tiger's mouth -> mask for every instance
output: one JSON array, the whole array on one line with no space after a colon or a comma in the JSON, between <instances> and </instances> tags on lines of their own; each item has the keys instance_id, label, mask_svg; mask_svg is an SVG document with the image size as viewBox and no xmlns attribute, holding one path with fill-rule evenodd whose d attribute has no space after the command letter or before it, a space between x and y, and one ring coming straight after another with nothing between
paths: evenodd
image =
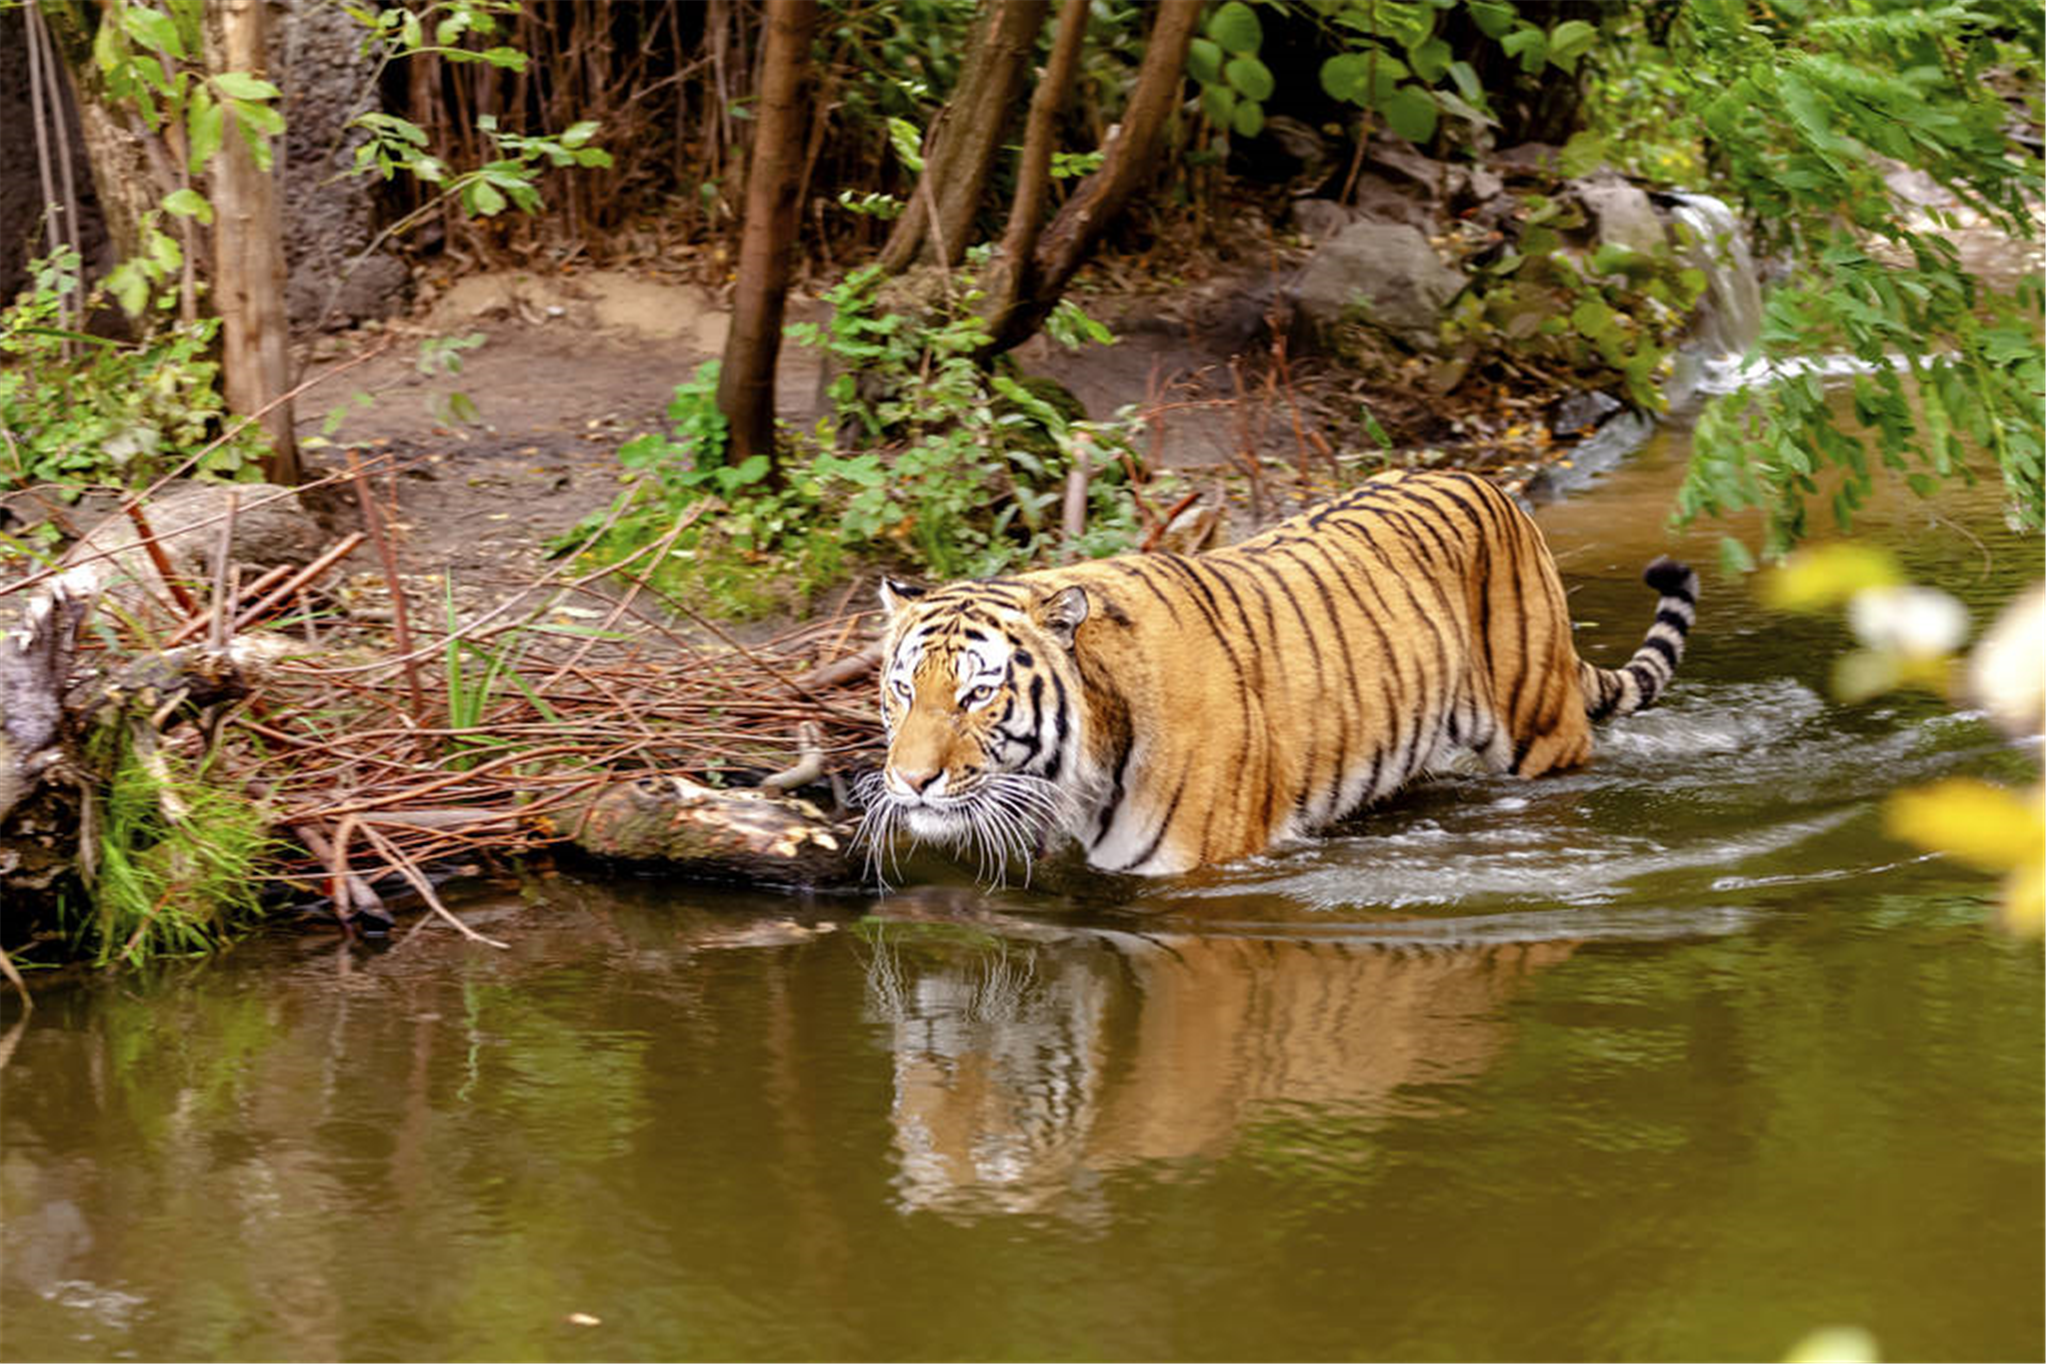
<instances>
[{"instance_id":1,"label":"tiger's mouth","mask_svg":"<svg viewBox=\"0 0 2046 1364\"><path fill-rule=\"evenodd\" d=\"M913 838L923 841L952 842L966 835L974 825L964 802L947 801L942 803L914 799L900 802L904 826Z\"/></svg>"}]
</instances>

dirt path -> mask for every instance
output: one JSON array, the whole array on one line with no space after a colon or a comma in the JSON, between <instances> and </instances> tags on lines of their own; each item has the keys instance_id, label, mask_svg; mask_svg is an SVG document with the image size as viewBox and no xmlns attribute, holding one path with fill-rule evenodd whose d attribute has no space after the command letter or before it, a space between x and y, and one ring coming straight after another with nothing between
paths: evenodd
<instances>
[{"instance_id":1,"label":"dirt path","mask_svg":"<svg viewBox=\"0 0 2046 1364\"><path fill-rule=\"evenodd\" d=\"M301 437L319 435L326 412L355 392L370 393L375 403L349 412L326 448L308 455L315 469L342 468L346 447L398 454L405 469L395 480L401 564L409 575L449 574L478 585L529 581L540 568L543 542L609 503L622 489L616 448L636 434L663 429L674 387L720 354L730 315L707 290L616 271L592 271L579 275L487 274L460 279L412 321L389 325L389 349L317 391L299 408ZM1165 407L1153 458L1180 468L1224 463L1243 437L1239 422L1214 416L1231 392L1225 347L1230 339L1203 328L1198 299L1125 299L1104 315L1121 337L1115 346L1070 353L1039 337L1017 353L1025 368L1063 381L1098 419L1131 402ZM786 420L807 424L821 412L818 353L792 344L784 350L777 383L777 409ZM429 375L420 369L420 343L430 338L475 335L483 342L459 353L460 373ZM360 333L324 342L315 352L315 366L354 354L378 336ZM475 406L476 422L449 420L445 404L457 392ZM816 300L792 298L791 320L824 316Z\"/></svg>"}]
</instances>

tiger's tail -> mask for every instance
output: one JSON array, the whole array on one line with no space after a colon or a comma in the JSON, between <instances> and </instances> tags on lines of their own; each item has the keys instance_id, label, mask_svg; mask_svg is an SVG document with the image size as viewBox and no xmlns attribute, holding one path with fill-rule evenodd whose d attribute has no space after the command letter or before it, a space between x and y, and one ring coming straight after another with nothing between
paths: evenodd
<instances>
[{"instance_id":1,"label":"tiger's tail","mask_svg":"<svg viewBox=\"0 0 2046 1364\"><path fill-rule=\"evenodd\" d=\"M1683 656L1686 640L1695 618L1698 584L1697 574L1686 565L1662 555L1646 567L1642 580L1660 594L1656 616L1642 643L1627 664L1618 669L1604 669L1580 660L1579 666L1587 716L1594 722L1652 707L1664 691Z\"/></svg>"}]
</instances>

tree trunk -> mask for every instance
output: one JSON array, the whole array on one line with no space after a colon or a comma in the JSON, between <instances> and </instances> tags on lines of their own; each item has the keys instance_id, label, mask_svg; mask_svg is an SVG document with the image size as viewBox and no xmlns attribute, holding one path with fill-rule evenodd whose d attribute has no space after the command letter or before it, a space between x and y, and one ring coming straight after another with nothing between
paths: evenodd
<instances>
[{"instance_id":1,"label":"tree trunk","mask_svg":"<svg viewBox=\"0 0 2046 1364\"><path fill-rule=\"evenodd\" d=\"M1002 296L991 296L987 313L994 338L987 352L992 355L1013 347L1032 335L1055 307L1065 287L1137 187L1154 171L1157 142L1180 95L1186 53L1199 16L1202 0L1165 0L1158 6L1135 88L1119 128L1110 135L1103 166L1087 178L1064 206L1032 251L1028 268L1008 271L1009 287Z\"/></svg>"},{"instance_id":2,"label":"tree trunk","mask_svg":"<svg viewBox=\"0 0 2046 1364\"><path fill-rule=\"evenodd\" d=\"M819 18L819 0L768 0L756 134L748 164L746 196L732 321L721 369L718 404L729 425L731 459L738 461L759 453L774 462L773 386L782 328L782 317L799 222L797 191L803 165L809 109L806 101L812 40Z\"/></svg>"},{"instance_id":3,"label":"tree trunk","mask_svg":"<svg viewBox=\"0 0 2046 1364\"><path fill-rule=\"evenodd\" d=\"M1033 94L1027 118L1024 146L1007 226L985 293L991 301L1012 300L1031 293L1035 286L1035 252L1042 232L1051 188L1051 168L1057 117L1068 95L1077 65L1091 8L1090 0L1064 0L1049 62Z\"/></svg>"},{"instance_id":4,"label":"tree trunk","mask_svg":"<svg viewBox=\"0 0 2046 1364\"><path fill-rule=\"evenodd\" d=\"M910 201L879 256L879 265L889 274L899 273L921 254L949 268L963 260L975 216L1027 74L1030 61L1049 6L1049 0L986 0L976 36L954 93L929 136L925 165Z\"/></svg>"},{"instance_id":5,"label":"tree trunk","mask_svg":"<svg viewBox=\"0 0 2046 1364\"><path fill-rule=\"evenodd\" d=\"M264 470L269 482L292 486L301 479L291 404L286 397L291 380L278 162L273 155L269 168L259 168L246 140L233 127L210 167L214 211L214 303L222 319L222 370L227 404L234 413L258 414L273 448ZM264 0L218 0L208 17L207 42L212 70L261 74L266 67Z\"/></svg>"},{"instance_id":6,"label":"tree trunk","mask_svg":"<svg viewBox=\"0 0 2046 1364\"><path fill-rule=\"evenodd\" d=\"M64 6L45 7L43 15L70 83L95 196L108 231L111 259L129 260L141 250L141 219L178 185L174 172L158 141L144 129L132 111L109 103L98 67L92 57L92 33L81 14Z\"/></svg>"}]
</instances>

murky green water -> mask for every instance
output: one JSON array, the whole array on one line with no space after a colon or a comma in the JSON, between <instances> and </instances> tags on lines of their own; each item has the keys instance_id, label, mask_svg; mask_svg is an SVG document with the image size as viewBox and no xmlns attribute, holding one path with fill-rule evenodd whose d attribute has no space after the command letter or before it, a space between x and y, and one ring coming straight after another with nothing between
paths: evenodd
<instances>
[{"instance_id":1,"label":"murky green water","mask_svg":"<svg viewBox=\"0 0 2046 1364\"><path fill-rule=\"evenodd\" d=\"M495 953L431 928L379 950L282 935L202 967L50 991L19 1034L4 1079L4 1353L7 1358L1779 1358L1807 1330L1839 1322L1867 1327L1889 1359L2042 1357L2042 956L1992 927L1992 884L1883 840L1876 807L1895 786L1958 771L2017 777L2034 761L1930 701L1837 707L1823 685L1840 629L1771 615L1709 579L1700 629L1667 707L1607 731L1594 772L1530 785L1468 778L1414 793L1318 845L1174 886L1062 884L990 895L953 883L876 899L789 901L674 886L545 880L465 910L513 949ZM1660 548L1672 453L1652 451L1593 494L1545 513L1590 651L1624 658L1651 609L1637 566ZM1886 532L1919 571L1987 608L2039 570L2039 546L1898 511ZM1709 534L1680 547L1709 563Z\"/></svg>"}]
</instances>

